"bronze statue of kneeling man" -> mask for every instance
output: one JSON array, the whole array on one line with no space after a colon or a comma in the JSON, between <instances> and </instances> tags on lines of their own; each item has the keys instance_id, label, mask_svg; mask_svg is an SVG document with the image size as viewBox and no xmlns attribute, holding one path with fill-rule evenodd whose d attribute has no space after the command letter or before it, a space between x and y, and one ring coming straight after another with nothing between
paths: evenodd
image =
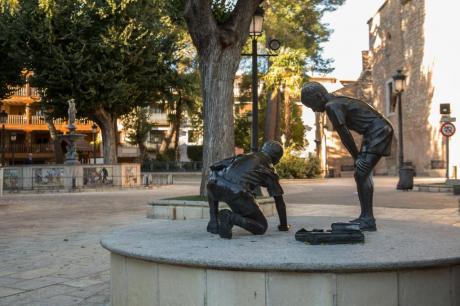
<instances>
[{"instance_id":1,"label":"bronze statue of kneeling man","mask_svg":"<svg viewBox=\"0 0 460 306\"><path fill-rule=\"evenodd\" d=\"M376 225L373 213L373 188L372 171L382 156L389 156L394 132L391 123L370 105L362 101L348 97L331 95L321 84L315 82L309 82L302 88L301 95L301 102L306 106L317 112L325 112L332 123L342 142L354 159L355 177L361 209L361 215L356 219L350 222L360 223L360 229L364 231L376 231ZM350 131L351 130L355 131L362 136L362 143L359 152Z\"/></svg>"},{"instance_id":2,"label":"bronze statue of kneeling man","mask_svg":"<svg viewBox=\"0 0 460 306\"><path fill-rule=\"evenodd\" d=\"M245 154L223 160L212 165L207 186L207 191L210 210L210 220L207 227L207 231L214 234L219 234L220 238L232 239L232 229L234 225L241 227L255 235L261 235L266 232L268 225L265 217L255 199L256 191L259 187L266 187L270 196L274 197L280 222L278 229L282 231L289 231L290 225L287 224L286 207L283 198L283 190L279 183L279 178L273 166L278 163L283 154L283 147L277 141L268 141L263 146L260 152ZM219 200L227 203L231 210L226 209L218 210Z\"/></svg>"}]
</instances>

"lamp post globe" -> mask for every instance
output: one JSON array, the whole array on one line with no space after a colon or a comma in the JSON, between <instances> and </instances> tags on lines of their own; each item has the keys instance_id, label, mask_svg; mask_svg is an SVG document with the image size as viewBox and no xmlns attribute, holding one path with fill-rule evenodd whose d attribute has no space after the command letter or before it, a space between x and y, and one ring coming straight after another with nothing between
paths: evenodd
<instances>
[{"instance_id":1,"label":"lamp post globe","mask_svg":"<svg viewBox=\"0 0 460 306\"><path fill-rule=\"evenodd\" d=\"M406 85L405 81L407 76L403 74L401 69L398 69L396 74L391 78L393 78L394 86L396 93L398 94L402 93L405 89L405 85Z\"/></svg>"},{"instance_id":2,"label":"lamp post globe","mask_svg":"<svg viewBox=\"0 0 460 306\"><path fill-rule=\"evenodd\" d=\"M261 36L262 34L264 16L264 12L263 8L259 7L258 7L255 12L250 23L249 34L254 37L255 36Z\"/></svg>"}]
</instances>

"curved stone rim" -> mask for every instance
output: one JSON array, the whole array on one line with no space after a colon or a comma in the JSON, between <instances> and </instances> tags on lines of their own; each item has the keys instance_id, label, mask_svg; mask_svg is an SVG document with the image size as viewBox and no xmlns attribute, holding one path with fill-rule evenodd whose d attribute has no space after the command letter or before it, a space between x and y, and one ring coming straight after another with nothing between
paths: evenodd
<instances>
[{"instance_id":1,"label":"curved stone rim","mask_svg":"<svg viewBox=\"0 0 460 306\"><path fill-rule=\"evenodd\" d=\"M269 271L278 272L321 272L325 273L336 272L368 272L387 271L441 267L446 267L460 264L460 253L441 256L427 257L420 259L415 258L412 260L405 258L390 258L384 261L380 258L375 261L350 262L352 261L335 263L325 262L302 262L291 260L280 261L271 263L261 262L253 262L247 263L240 260L234 260L227 258L207 258L205 261L202 256L197 258L190 258L165 254L154 254L147 252L135 247L128 250L125 246L117 246L120 233L115 233L101 240L101 245L108 250L116 254L161 264L166 264L189 267L195 267L208 269L259 272ZM450 231L459 236L460 232L460 228L443 225L425 224L422 224L430 229L442 229ZM191 220L193 221L178 221L183 224L197 223L201 226L204 224L203 220ZM144 224L143 227L130 227L127 231L136 231L136 229L154 227L155 225ZM333 248L336 246L307 246L321 251L321 248ZM382 219L381 223L397 223L397 221L383 221ZM312 219L325 217L296 217ZM411 223L418 229L420 229L420 224ZM294 232L290 232L290 236L294 241ZM257 236L248 236L249 239L257 239ZM335 222L339 218L327 218ZM272 219L269 226L274 227ZM177 222L177 221L166 221L166 223ZM430 249L427 245L427 253ZM302 244L299 241L294 243Z\"/></svg>"},{"instance_id":2,"label":"curved stone rim","mask_svg":"<svg viewBox=\"0 0 460 306\"><path fill-rule=\"evenodd\" d=\"M369 264L363 263L362 265L350 266L334 266L314 267L306 265L303 267L298 267L296 262L296 267L286 264L285 268L278 268L267 265L253 265L241 266L241 264L212 262L205 264L199 261L191 261L172 260L160 257L156 258L129 253L115 248L110 248L101 241L101 245L106 249L114 253L119 255L155 263L173 265L194 268L201 268L217 270L242 271L251 272L317 272L328 273L355 272L380 272L399 270L424 269L447 267L455 266L460 264L460 257L435 260L416 261L408 263L395 262L384 265Z\"/></svg>"}]
</instances>

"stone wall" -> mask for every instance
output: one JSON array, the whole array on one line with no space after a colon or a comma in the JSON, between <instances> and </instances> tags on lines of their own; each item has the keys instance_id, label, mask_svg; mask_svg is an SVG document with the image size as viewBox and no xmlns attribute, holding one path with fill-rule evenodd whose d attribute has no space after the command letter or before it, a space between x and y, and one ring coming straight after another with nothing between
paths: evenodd
<instances>
[{"instance_id":1,"label":"stone wall","mask_svg":"<svg viewBox=\"0 0 460 306\"><path fill-rule=\"evenodd\" d=\"M387 86L398 69L402 69L407 76L406 89L402 95L402 113L404 152L405 160L413 163L418 175L440 175L440 171L431 169L431 160L443 160L442 140L439 134L439 121L429 120L432 114L440 110L433 105L433 94L435 86L432 81L432 67L424 67L423 62L426 43L424 34L425 28L425 0L411 1L387 0L374 17L369 20L369 38L370 54L372 62L372 84L374 97L373 105L391 121L395 129L395 138L391 157L385 159L381 166L387 169L389 173L396 173L398 151L397 147L400 137L398 133L398 119L396 110L392 111L388 105L389 93Z\"/></svg>"},{"instance_id":2,"label":"stone wall","mask_svg":"<svg viewBox=\"0 0 460 306\"><path fill-rule=\"evenodd\" d=\"M65 165L61 164L49 165L42 165L12 166L2 168L0 183L5 192L30 191L69 191L88 188L88 189L112 187L137 187L141 185L141 181L140 164L127 164L79 165Z\"/></svg>"},{"instance_id":3,"label":"stone wall","mask_svg":"<svg viewBox=\"0 0 460 306\"><path fill-rule=\"evenodd\" d=\"M460 106L460 92L455 81L457 72L460 67L460 38L448 30L456 28L454 12L460 10L460 4L456 3L447 11L434 0L387 0L368 22L369 30L369 53L363 52L363 71L356 83L347 86L334 93L357 98L371 104L392 122L395 132L391 156L382 159L376 168L376 174L397 174L398 147L399 141L397 109L392 107L395 97L389 88L393 76L399 68L407 75L406 88L402 95L402 113L404 152L405 161L412 162L418 175L439 176L445 175L445 169L434 169L433 165L445 163L445 141L440 133L440 120L439 107L440 103L450 103L454 117ZM350 162L348 155L339 142L338 137L334 135L330 150L337 152L336 157L331 156L329 163L337 167ZM460 149L459 136L455 135L451 140L451 165L458 165L460 160Z\"/></svg>"}]
</instances>

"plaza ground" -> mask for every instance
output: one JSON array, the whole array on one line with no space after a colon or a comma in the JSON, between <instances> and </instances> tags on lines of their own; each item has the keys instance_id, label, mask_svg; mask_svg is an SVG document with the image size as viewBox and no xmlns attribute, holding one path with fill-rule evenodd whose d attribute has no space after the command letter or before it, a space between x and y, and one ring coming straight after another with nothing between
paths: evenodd
<instances>
[{"instance_id":1,"label":"plaza ground","mask_svg":"<svg viewBox=\"0 0 460 306\"><path fill-rule=\"evenodd\" d=\"M99 245L100 237L116 228L136 224L154 222L145 218L148 201L160 198L194 194L199 186L199 181L144 190L130 190L106 192L38 194L8 194L0 199L0 305L44 305L48 306L87 305L108 305L110 292L109 253ZM375 213L377 218L407 220L448 224L454 226L460 226L460 219L458 211L458 198L447 193L403 192L395 190L396 178L380 177L375 179ZM358 201L353 178L345 179L283 181L289 215L338 216L346 220L359 214ZM418 181L432 181L428 179L418 179Z\"/></svg>"}]
</instances>

